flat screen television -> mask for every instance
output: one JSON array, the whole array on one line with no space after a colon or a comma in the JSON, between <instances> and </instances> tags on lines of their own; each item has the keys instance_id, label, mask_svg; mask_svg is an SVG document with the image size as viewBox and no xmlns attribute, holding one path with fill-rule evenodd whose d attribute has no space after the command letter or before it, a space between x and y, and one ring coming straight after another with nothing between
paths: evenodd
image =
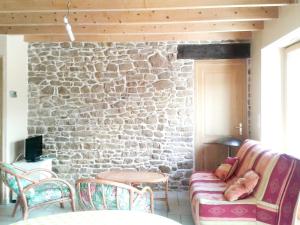
<instances>
[{"instance_id":1,"label":"flat screen television","mask_svg":"<svg viewBox=\"0 0 300 225\"><path fill-rule=\"evenodd\" d=\"M36 136L27 138L25 141L25 157L26 161L32 162L39 161L42 154L43 142L43 136L39 135L41 136Z\"/></svg>"}]
</instances>

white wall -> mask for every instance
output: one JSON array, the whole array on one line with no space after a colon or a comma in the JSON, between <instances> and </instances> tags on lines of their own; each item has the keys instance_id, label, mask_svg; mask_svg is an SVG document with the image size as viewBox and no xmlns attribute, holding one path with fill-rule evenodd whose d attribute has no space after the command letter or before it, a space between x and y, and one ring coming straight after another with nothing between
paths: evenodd
<instances>
[{"instance_id":1,"label":"white wall","mask_svg":"<svg viewBox=\"0 0 300 225\"><path fill-rule=\"evenodd\" d=\"M265 58L265 59L262 58L262 50L267 50L269 49L274 50L275 47L279 51L281 47L284 47L300 39L300 5L300 4L287 6L280 8L279 15L279 19L274 20L265 22L265 27L263 31L258 32L254 33L252 41L252 47L251 51L252 59L252 70L251 91L252 95L251 102L252 111L251 112L251 138L261 140L261 81L263 73L272 73L271 70L265 69L263 70L266 72L262 72L261 61L266 60L270 62L271 66L276 66L276 62L272 61L272 59Z\"/></svg>"},{"instance_id":2,"label":"white wall","mask_svg":"<svg viewBox=\"0 0 300 225\"><path fill-rule=\"evenodd\" d=\"M22 36L9 36L7 39L7 67L6 90L6 139L7 156L7 160L11 163L19 153L24 151L24 140L27 136L27 123L28 101L28 66L27 43L24 42ZM17 98L13 98L9 96L9 91L17 91Z\"/></svg>"},{"instance_id":3,"label":"white wall","mask_svg":"<svg viewBox=\"0 0 300 225\"><path fill-rule=\"evenodd\" d=\"M3 59L3 90L1 90L3 94L3 143L2 147L3 155L3 161L12 162L19 153L24 151L24 140L27 136L27 122L28 100L27 93L28 85L28 81L27 77L28 69L27 43L24 42L22 36L0 36L0 55ZM17 98L11 98L8 92L12 90L17 92Z\"/></svg>"},{"instance_id":4,"label":"white wall","mask_svg":"<svg viewBox=\"0 0 300 225\"><path fill-rule=\"evenodd\" d=\"M3 75L6 74L6 48L6 39L8 39L4 36L1 36L0 34L0 56L2 59L2 64L3 62L2 68L2 72L0 75L2 76L0 79L3 79L0 81L4 83L5 81L4 81L6 76ZM3 140L2 138L1 143L0 149L1 153L1 160L5 161L6 157L5 150L4 152L5 146L5 142L4 133L5 127L4 114L2 111L2 125L3 127L1 128ZM5 90L4 84L1 90L2 92L2 100L1 98L2 105L5 105L5 100L4 96Z\"/></svg>"},{"instance_id":5,"label":"white wall","mask_svg":"<svg viewBox=\"0 0 300 225\"><path fill-rule=\"evenodd\" d=\"M27 93L28 83L27 79L28 67L27 44L23 40L23 36L0 36L0 54L2 57L4 62L3 85L3 116L4 128L3 132L4 140L3 146L4 154L4 160L11 163L15 158L19 151L23 151L24 147L20 142L24 140L27 136L27 120L28 102ZM17 97L15 98L10 97L9 92L12 91L17 91Z\"/></svg>"},{"instance_id":6,"label":"white wall","mask_svg":"<svg viewBox=\"0 0 300 225\"><path fill-rule=\"evenodd\" d=\"M2 59L2 63L3 63L2 67L2 71L0 73L1 77L0 78L1 79L3 79L3 75L7 72L5 72L6 68L4 64L5 64L6 56L6 39L4 36L0 36L0 56ZM4 134L2 133L2 137L3 137L0 143L1 143L0 150L1 157L0 158L1 161L5 159L5 153L3 150L5 145L4 140ZM4 189L4 184L2 183L0 183L0 203L4 203L5 196ZM3 105L4 97L0 100ZM4 94L4 90L0 88L2 92L2 94ZM1 132L4 132L2 126L0 129L2 129ZM2 86L2 80L0 82ZM3 118L1 118L3 122ZM1 125L4 126L4 125L5 124ZM3 113L2 114L3 116Z\"/></svg>"}]
</instances>

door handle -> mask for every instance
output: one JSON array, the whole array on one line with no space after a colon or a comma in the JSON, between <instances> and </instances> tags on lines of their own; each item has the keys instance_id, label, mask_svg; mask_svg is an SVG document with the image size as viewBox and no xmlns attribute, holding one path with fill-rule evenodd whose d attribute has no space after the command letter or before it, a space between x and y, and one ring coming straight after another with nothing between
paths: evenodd
<instances>
[{"instance_id":1,"label":"door handle","mask_svg":"<svg viewBox=\"0 0 300 225\"><path fill-rule=\"evenodd\" d=\"M239 135L242 136L243 134L243 124L242 123L238 123L240 124L234 128L239 129Z\"/></svg>"}]
</instances>

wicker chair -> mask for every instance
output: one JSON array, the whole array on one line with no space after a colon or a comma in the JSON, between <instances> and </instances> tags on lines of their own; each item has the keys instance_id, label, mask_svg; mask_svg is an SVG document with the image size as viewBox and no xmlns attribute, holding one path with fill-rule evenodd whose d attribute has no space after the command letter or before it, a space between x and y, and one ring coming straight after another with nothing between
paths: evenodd
<instances>
[{"instance_id":1,"label":"wicker chair","mask_svg":"<svg viewBox=\"0 0 300 225\"><path fill-rule=\"evenodd\" d=\"M12 216L15 216L17 208L20 204L23 214L23 219L27 219L30 210L49 204L55 203L59 203L62 208L64 207L64 202L71 202L72 211L75 211L74 191L70 184L62 179L58 179L56 174L51 171L43 169L36 169L28 171L19 168L7 163L0 163L0 178L9 189L17 195L17 201L14 208Z\"/></svg>"},{"instance_id":2,"label":"wicker chair","mask_svg":"<svg viewBox=\"0 0 300 225\"><path fill-rule=\"evenodd\" d=\"M76 191L79 203L79 204L83 210L131 210L144 211L154 213L153 193L150 187L145 187L141 190L131 186L121 183L114 182L106 180L95 179L91 178L81 179L77 180L76 185Z\"/></svg>"}]
</instances>

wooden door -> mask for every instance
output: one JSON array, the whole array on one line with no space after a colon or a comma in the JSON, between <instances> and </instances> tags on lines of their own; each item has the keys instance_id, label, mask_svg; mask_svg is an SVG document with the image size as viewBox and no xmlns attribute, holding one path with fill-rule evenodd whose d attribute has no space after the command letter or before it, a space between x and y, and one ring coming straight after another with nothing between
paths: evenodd
<instances>
[{"instance_id":1,"label":"wooden door","mask_svg":"<svg viewBox=\"0 0 300 225\"><path fill-rule=\"evenodd\" d=\"M220 138L230 136L242 139L246 138L248 134L247 121L246 77L247 73L246 60L208 60L206 61L200 61L196 62L195 91L196 95L195 100L196 109L195 113L196 119L195 142L195 162L197 170L213 170L227 157L227 148L217 144L210 144ZM242 129L238 129L241 124Z\"/></svg>"}]
</instances>

